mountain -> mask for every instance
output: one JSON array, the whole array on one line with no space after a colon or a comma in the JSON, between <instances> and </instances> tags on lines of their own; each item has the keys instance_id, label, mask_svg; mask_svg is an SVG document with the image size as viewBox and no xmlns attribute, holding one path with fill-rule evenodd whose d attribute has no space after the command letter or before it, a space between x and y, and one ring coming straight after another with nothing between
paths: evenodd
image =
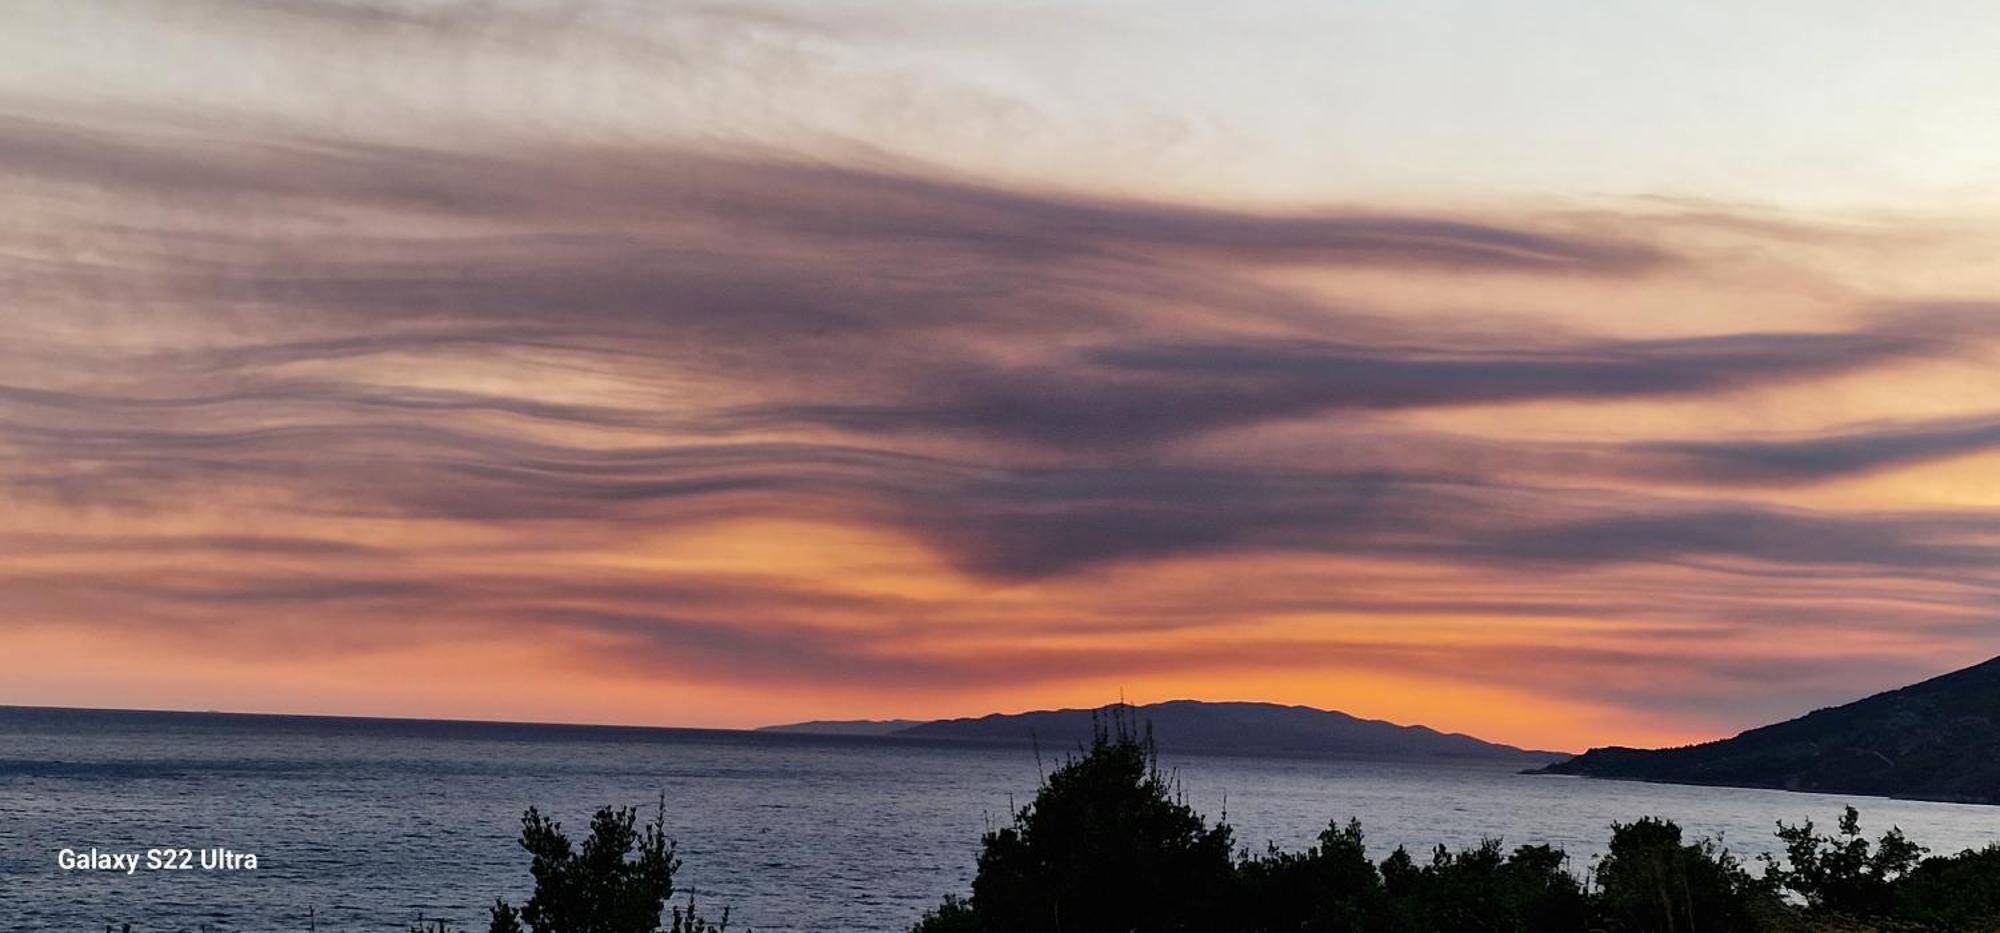
<instances>
[{"instance_id":1,"label":"mountain","mask_svg":"<svg viewBox=\"0 0 2000 933\"><path fill-rule=\"evenodd\" d=\"M1384 759L1456 759L1514 763L1545 762L1561 758L1564 753L1532 751L1487 742L1465 735L1354 717L1340 712L1265 703L1177 700L1130 708L1136 721L1151 728L1155 742L1161 749ZM1036 743L1058 752L1090 741L1096 717L1104 716L1106 709L1058 709L931 722L896 731L898 737Z\"/></svg>"},{"instance_id":2,"label":"mountain","mask_svg":"<svg viewBox=\"0 0 2000 933\"><path fill-rule=\"evenodd\" d=\"M1598 748L1541 770L1546 773L1677 783L1757 787L1957 802L2000 803L2000 657L1906 687L1712 742L1670 749Z\"/></svg>"},{"instance_id":3,"label":"mountain","mask_svg":"<svg viewBox=\"0 0 2000 933\"><path fill-rule=\"evenodd\" d=\"M918 720L893 719L889 720L818 720L760 727L753 731L797 734L878 736L887 735L922 723Z\"/></svg>"}]
</instances>

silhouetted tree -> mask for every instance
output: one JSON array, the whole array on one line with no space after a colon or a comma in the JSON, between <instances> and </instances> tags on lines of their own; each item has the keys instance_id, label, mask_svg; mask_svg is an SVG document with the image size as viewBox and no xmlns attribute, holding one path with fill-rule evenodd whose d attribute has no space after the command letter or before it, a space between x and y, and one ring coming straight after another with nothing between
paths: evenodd
<instances>
[{"instance_id":1,"label":"silhouetted tree","mask_svg":"<svg viewBox=\"0 0 2000 933\"><path fill-rule=\"evenodd\" d=\"M1547 845L1522 846L1507 854L1498 839L1488 839L1475 847L1454 852L1441 845L1435 848L1430 863L1421 867L1401 848L1384 861L1381 870L1389 906L1385 929L1420 931L1489 931L1511 933L1583 929L1589 912L1587 898L1578 880L1565 869L1566 854Z\"/></svg>"},{"instance_id":2,"label":"silhouetted tree","mask_svg":"<svg viewBox=\"0 0 2000 933\"><path fill-rule=\"evenodd\" d=\"M1984 849L1963 851L1955 855L1924 859L1895 885L1895 916L1933 930L2000 930L2000 845L1990 845Z\"/></svg>"},{"instance_id":3,"label":"silhouetted tree","mask_svg":"<svg viewBox=\"0 0 2000 933\"><path fill-rule=\"evenodd\" d=\"M1669 820L1646 817L1631 823L1614 823L1608 852L1597 864L1595 873L1597 909L1606 926L1614 930L1653 933L1724 933L1761 929L1765 919L1782 908L1772 884L1753 877L1733 855L1710 838L1684 844L1681 827Z\"/></svg>"},{"instance_id":4,"label":"silhouetted tree","mask_svg":"<svg viewBox=\"0 0 2000 933\"><path fill-rule=\"evenodd\" d=\"M490 933L552 933L658 933L664 906L674 893L673 876L679 865L672 842L663 833L664 804L657 816L640 830L634 808L602 808L593 816L589 835L580 848L575 847L559 825L531 807L524 815L519 843L531 856L535 890L529 899L518 911L502 899L492 908Z\"/></svg>"},{"instance_id":5,"label":"silhouetted tree","mask_svg":"<svg viewBox=\"0 0 2000 933\"><path fill-rule=\"evenodd\" d=\"M1236 903L1232 924L1248 933L1345 931L1375 927L1384 905L1382 877L1366 854L1360 822L1351 819L1347 824L1331 823L1320 834L1316 845L1298 853L1283 852L1272 844L1262 856L1244 858L1238 863Z\"/></svg>"},{"instance_id":6,"label":"silhouetted tree","mask_svg":"<svg viewBox=\"0 0 2000 933\"><path fill-rule=\"evenodd\" d=\"M1760 877L1713 839L1686 841L1677 823L1653 817L1613 825L1610 845L1585 883L1570 872L1564 852L1542 844L1505 849L1497 838L1457 852L1439 845L1423 865L1400 847L1376 865L1367 855L1359 822L1331 823L1306 850L1229 857L1229 826L1210 826L1181 800L1159 770L1150 742L1137 738L1128 720L1114 717L1108 729L1101 722L1089 750L1058 767L1009 826L984 835L971 899L950 896L920 919L914 933L1686 933L1902 933L2000 930L2000 846L1920 861L1923 851L1894 828L1872 843L1860 835L1858 812L1846 808L1836 836L1817 835L1812 824L1777 825L1787 859L1769 858Z\"/></svg>"},{"instance_id":7,"label":"silhouetted tree","mask_svg":"<svg viewBox=\"0 0 2000 933\"><path fill-rule=\"evenodd\" d=\"M976 933L984 929L969 902L955 895L947 894L940 905L926 912L914 929L914 933Z\"/></svg>"},{"instance_id":8,"label":"silhouetted tree","mask_svg":"<svg viewBox=\"0 0 2000 933\"><path fill-rule=\"evenodd\" d=\"M954 930L980 930L1002 933L1213 931L1225 909L1233 871L1229 827L1211 826L1179 797L1157 766L1151 742L1138 736L1129 718L1115 710L1108 723L1100 721L1090 748L1053 772L1011 825L984 835L970 905L946 904L918 925L926 933Z\"/></svg>"},{"instance_id":9,"label":"silhouetted tree","mask_svg":"<svg viewBox=\"0 0 2000 933\"><path fill-rule=\"evenodd\" d=\"M1890 828L1873 846L1860 832L1858 811L1850 805L1844 809L1837 836L1816 834L1810 819L1794 827L1779 821L1777 834L1784 843L1787 856L1783 862L1766 855L1766 876L1774 883L1803 897L1809 907L1829 912L1863 917L1884 916L1893 912L1895 882L1915 867L1926 850L1906 839L1898 828Z\"/></svg>"}]
</instances>

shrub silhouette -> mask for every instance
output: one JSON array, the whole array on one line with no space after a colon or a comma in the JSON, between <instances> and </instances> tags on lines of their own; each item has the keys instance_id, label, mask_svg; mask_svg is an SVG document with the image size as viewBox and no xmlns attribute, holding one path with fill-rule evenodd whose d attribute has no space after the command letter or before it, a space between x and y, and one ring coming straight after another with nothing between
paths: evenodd
<instances>
[{"instance_id":1,"label":"shrub silhouette","mask_svg":"<svg viewBox=\"0 0 2000 933\"><path fill-rule=\"evenodd\" d=\"M658 933L664 906L674 893L673 876L679 866L672 843L663 832L664 803L657 816L642 829L636 826L636 809L603 807L591 818L590 833L580 848L573 845L560 826L531 807L524 815L519 843L532 857L530 870L535 882L534 893L518 910L502 899L491 910L490 933L643 933Z\"/></svg>"},{"instance_id":2,"label":"shrub silhouette","mask_svg":"<svg viewBox=\"0 0 2000 933\"><path fill-rule=\"evenodd\" d=\"M1928 929L1945 930L2000 929L2000 845L1990 845L1984 849L1964 851L1952 856L1926 858L1895 885L1895 915Z\"/></svg>"},{"instance_id":3,"label":"shrub silhouette","mask_svg":"<svg viewBox=\"0 0 2000 933\"><path fill-rule=\"evenodd\" d=\"M914 929L914 933L977 933L983 929L978 916L973 910L969 902L955 895L947 894L939 906L926 912Z\"/></svg>"},{"instance_id":4,"label":"shrub silhouette","mask_svg":"<svg viewBox=\"0 0 2000 933\"><path fill-rule=\"evenodd\" d=\"M1359 822L1332 823L1304 851L1229 855L1230 826L1206 824L1160 773L1150 742L1137 738L1128 719L1114 717L1082 754L1064 761L1008 826L984 835L970 899L948 896L919 920L914 933L1459 933L1740 933L1833 933L2000 930L2000 846L1920 861L1923 850L1892 829L1873 843L1861 837L1857 812L1846 809L1837 836L1817 835L1811 823L1778 826L1787 858L1766 860L1766 872L1756 876L1715 839L1685 840L1680 825L1655 817L1613 825L1609 847L1585 881L1572 874L1563 851L1540 844L1507 849L1495 838L1457 852L1440 845L1423 864L1400 847L1379 863L1370 863Z\"/></svg>"},{"instance_id":5,"label":"shrub silhouette","mask_svg":"<svg viewBox=\"0 0 2000 933\"><path fill-rule=\"evenodd\" d=\"M1333 822L1320 834L1316 845L1298 853L1286 853L1271 845L1261 857L1246 857L1238 864L1235 921L1245 932L1303 931L1313 933L1363 928L1377 921L1384 909L1381 875L1366 856L1360 822L1351 820L1345 826Z\"/></svg>"},{"instance_id":6,"label":"shrub silhouette","mask_svg":"<svg viewBox=\"0 0 2000 933\"><path fill-rule=\"evenodd\" d=\"M1608 853L1597 863L1595 874L1597 909L1608 928L1626 931L1656 931L1660 933L1725 933L1760 929L1781 906L1773 884L1754 878L1732 854L1711 839L1683 843L1681 827L1670 821L1647 816L1632 823L1613 824Z\"/></svg>"},{"instance_id":7,"label":"shrub silhouette","mask_svg":"<svg viewBox=\"0 0 2000 933\"><path fill-rule=\"evenodd\" d=\"M1872 842L1861 835L1858 812L1845 807L1836 835L1819 835L1811 822L1777 825L1786 858L1763 857L1767 869L1755 877L1715 839L1686 840L1675 822L1653 817L1613 825L1609 848L1584 881L1571 872L1564 852L1542 844L1505 849L1497 838L1457 851L1438 845L1424 864L1399 847L1379 863L1369 861L1360 822L1330 823L1304 851L1232 855L1228 824L1210 825L1181 798L1173 781L1160 772L1150 737L1140 738L1126 713L1116 712L1096 729L1091 745L1056 769L1007 826L984 834L970 899L950 895L920 918L913 933L1594 933L1903 933L2000 930L2000 845L1932 859L1894 828ZM532 807L523 816L520 844L532 857L535 893L518 909L502 899L493 906L489 933L659 933L680 863L663 829L664 805L642 828L633 809L600 808L581 847ZM728 933L728 911L716 922L700 917L692 898L666 915L666 933ZM443 933L443 922L420 920L412 932Z\"/></svg>"},{"instance_id":8,"label":"shrub silhouette","mask_svg":"<svg viewBox=\"0 0 2000 933\"><path fill-rule=\"evenodd\" d=\"M1129 717L1114 711L1109 723L1100 721L1089 751L1068 761L1047 778L1032 802L1017 813L1011 825L984 835L970 904L946 903L918 925L921 931L973 930L1042 933L1112 930L1142 933L1215 930L1232 880L1230 830L1225 826L1211 827L1175 793L1170 781L1158 770L1151 742L1137 736Z\"/></svg>"},{"instance_id":9,"label":"shrub silhouette","mask_svg":"<svg viewBox=\"0 0 2000 933\"><path fill-rule=\"evenodd\" d=\"M1401 848L1384 861L1381 872L1389 905L1388 918L1374 928L1401 930L1451 930L1520 933L1548 930L1583 929L1590 908L1579 881L1565 869L1566 854L1549 846L1522 846L1507 854L1498 839L1486 839L1477 847L1453 852L1442 846L1435 847L1430 863L1421 867Z\"/></svg>"},{"instance_id":10,"label":"shrub silhouette","mask_svg":"<svg viewBox=\"0 0 2000 933\"><path fill-rule=\"evenodd\" d=\"M1456 853L1440 847L1422 868L1400 849L1377 869L1366 856L1360 824L1330 824L1313 847L1297 854L1271 849L1261 856L1231 859L1229 826L1208 826L1159 771L1150 742L1138 738L1129 721L1115 714L1108 726L1100 723L1090 748L1053 772L1011 825L984 835L970 900L948 897L918 922L916 933L1148 933L1156 931L1238 931L1453 930L1524 931L1584 928L1590 904L1579 882L1564 869L1565 855L1547 846L1525 846L1507 854L1496 840Z\"/></svg>"},{"instance_id":11,"label":"shrub silhouette","mask_svg":"<svg viewBox=\"0 0 2000 933\"><path fill-rule=\"evenodd\" d=\"M671 922L668 933L726 933L729 924L730 914L729 908L724 908L719 920L712 923L700 917L696 907L694 896L691 892L685 907L674 907L671 911Z\"/></svg>"},{"instance_id":12,"label":"shrub silhouette","mask_svg":"<svg viewBox=\"0 0 2000 933\"><path fill-rule=\"evenodd\" d=\"M1766 855L1766 876L1778 885L1801 896L1809 907L1825 912L1863 917L1881 917L1894 913L1896 881L1915 867L1926 850L1906 839L1898 828L1889 829L1873 846L1861 833L1857 809L1845 806L1837 836L1816 834L1810 819L1794 827L1779 821L1777 834L1785 845L1786 859L1782 862Z\"/></svg>"}]
</instances>

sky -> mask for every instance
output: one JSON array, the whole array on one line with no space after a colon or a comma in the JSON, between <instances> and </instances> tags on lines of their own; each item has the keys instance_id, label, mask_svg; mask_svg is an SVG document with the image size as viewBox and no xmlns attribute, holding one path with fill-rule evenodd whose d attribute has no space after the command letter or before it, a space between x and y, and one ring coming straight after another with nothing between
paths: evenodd
<instances>
[{"instance_id":1,"label":"sky","mask_svg":"<svg viewBox=\"0 0 2000 933\"><path fill-rule=\"evenodd\" d=\"M1561 750L1711 739L2000 654L2000 104L1999 9L1987 3L1267 2L550 2L28 1L0 13L0 703L735 726L814 718L922 718L1182 697L1293 702Z\"/></svg>"}]
</instances>

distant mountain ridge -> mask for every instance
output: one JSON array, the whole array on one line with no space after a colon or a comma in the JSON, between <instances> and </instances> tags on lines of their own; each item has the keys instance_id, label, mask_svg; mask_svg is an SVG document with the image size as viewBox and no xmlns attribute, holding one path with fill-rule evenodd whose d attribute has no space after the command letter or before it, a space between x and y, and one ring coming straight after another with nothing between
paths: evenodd
<instances>
[{"instance_id":1,"label":"distant mountain ridge","mask_svg":"<svg viewBox=\"0 0 2000 933\"><path fill-rule=\"evenodd\" d=\"M1358 718L1341 712L1267 703L1175 700L1129 708L1136 721L1150 729L1157 745L1164 750L1179 750L1390 759L1461 759L1527 765L1565 758L1565 753L1527 750L1421 726ZM1098 719L1114 706L1091 709L1059 709L925 722L879 734L910 738L996 742L1038 743L1055 751L1089 742ZM774 731L804 732L809 730L792 727L766 727Z\"/></svg>"},{"instance_id":2,"label":"distant mountain ridge","mask_svg":"<svg viewBox=\"0 0 2000 933\"><path fill-rule=\"evenodd\" d=\"M891 719L887 720L816 720L759 727L752 731L816 735L888 735L913 726L923 724L923 720Z\"/></svg>"},{"instance_id":3,"label":"distant mountain ridge","mask_svg":"<svg viewBox=\"0 0 2000 933\"><path fill-rule=\"evenodd\" d=\"M2000 803L2000 657L1911 685L1713 742L1668 749L1598 748L1540 770L1545 773L1676 783L1752 787L1989 804Z\"/></svg>"}]
</instances>

